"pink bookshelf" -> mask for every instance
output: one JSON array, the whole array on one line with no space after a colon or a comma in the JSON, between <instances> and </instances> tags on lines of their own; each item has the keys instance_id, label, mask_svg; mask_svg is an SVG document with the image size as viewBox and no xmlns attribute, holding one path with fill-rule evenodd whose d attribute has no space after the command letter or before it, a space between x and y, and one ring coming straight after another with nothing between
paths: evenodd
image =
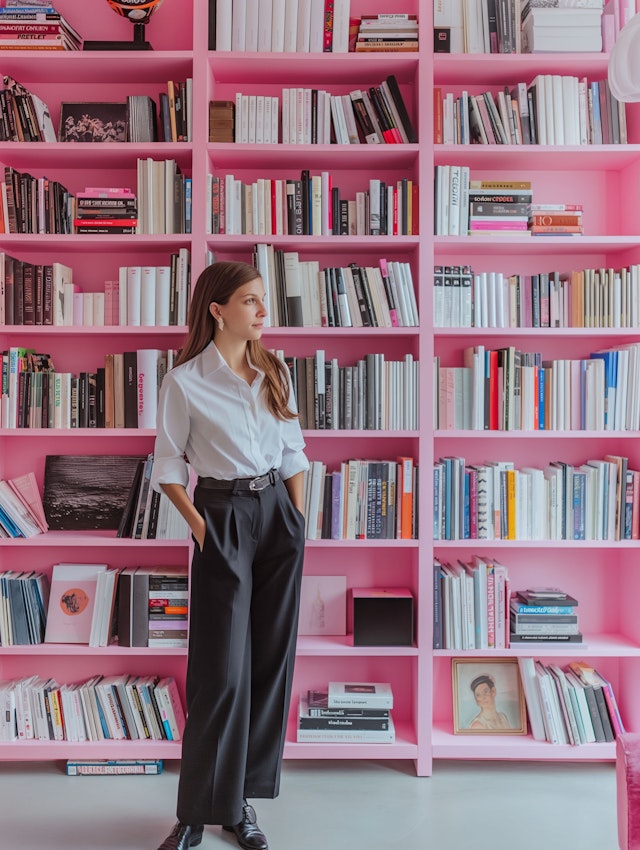
<instances>
[{"instance_id":1,"label":"pink bookshelf","mask_svg":"<svg viewBox=\"0 0 640 850\"><path fill-rule=\"evenodd\" d=\"M475 270L527 274L537 270L617 266L640 261L634 192L640 170L640 110L628 106L629 145L576 148L473 147L433 145L433 90L488 89L531 79L538 73L574 74L603 79L608 57L598 54L511 56L432 55L432 13L430 0L351 0L351 15L397 11L420 15L420 50L414 54L223 54L207 49L207 3L185 0L164 4L147 29L153 52L35 54L16 50L3 56L3 73L12 75L48 103L56 127L62 101L123 99L129 93L157 96L169 79L193 78L193 142L172 144L0 144L0 164L59 180L76 192L86 185L126 185L135 190L137 157L173 158L194 182L191 234L116 236L0 235L0 250L33 263L59 261L73 267L75 281L94 293L124 265L162 265L178 248L190 249L192 282L199 276L209 251L218 259L250 260L254 243L266 243L320 261L320 267L385 258L410 263L420 315L418 328L268 328L266 344L295 356L311 355L317 348L348 363L374 350L396 360L410 353L421 365L418 431L306 431L310 459L324 461L330 468L351 457L393 458L410 454L420 467L420 531L418 540L309 540L304 570L310 575L346 574L348 587L393 585L410 587L416 600L415 639L412 647L354 647L352 636L300 639L285 754L286 758L403 759L413 761L417 775L430 775L435 758L582 760L614 759L613 746L556 747L529 738L475 738L453 735L451 651L432 651L432 556L455 559L485 552L508 564L513 583L565 583L579 596L587 648L570 657L541 647L538 657L593 659L613 683L627 728L640 730L640 632L634 600L638 599L637 541L612 542L432 540L432 460L449 453L477 460L508 458L520 463L621 453L640 466L640 446L632 433L438 432L433 430L431 363L434 353L455 359L471 344L512 344L569 357L581 357L595 341L605 346L638 339L639 330L433 328L432 319L432 272L434 264L470 263ZM207 175L233 174L241 180L298 177L302 168L330 171L347 197L365 186L372 174L388 181L408 177L419 185L419 236L388 237L211 235L208 225ZM340 93L378 83L395 73L419 138L419 145L239 145L208 142L208 102L213 99L232 99L237 92L276 95L286 86L317 87ZM473 178L532 179L536 200L584 202L586 233L584 239L433 237L433 167L444 164L470 165ZM297 696L306 689L349 678L392 683L397 740L395 744L296 744ZM50 571L55 562L106 561L112 566L189 564L189 541L125 540L104 534L53 532L28 540L0 540L0 569ZM174 675L184 696L185 652L38 645L0 648L0 681L32 674L58 677L61 682L84 681L96 672ZM184 334L183 327L4 327L0 328L4 348L19 345L50 351L58 370L94 369L106 352L127 350L136 339L140 347L177 348ZM0 476L10 477L33 469L42 488L45 456L51 453L147 453L153 446L152 430L9 431L0 429ZM0 743L0 759L180 757L180 743L156 741ZM92 4L90 15L71 0L58 0L57 6L86 38L131 38L131 27L101 3ZM510 649L500 654L514 656L525 651Z\"/></svg>"}]
</instances>

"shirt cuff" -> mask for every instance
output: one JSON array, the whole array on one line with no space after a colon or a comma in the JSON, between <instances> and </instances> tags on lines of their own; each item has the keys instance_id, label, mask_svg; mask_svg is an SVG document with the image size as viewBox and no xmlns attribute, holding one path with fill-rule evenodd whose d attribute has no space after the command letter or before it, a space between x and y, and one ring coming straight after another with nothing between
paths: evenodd
<instances>
[{"instance_id":1,"label":"shirt cuff","mask_svg":"<svg viewBox=\"0 0 640 850\"><path fill-rule=\"evenodd\" d=\"M306 471L309 467L309 462L303 450L295 453L288 454L283 457L279 472L282 479L286 480L300 472Z\"/></svg>"},{"instance_id":2,"label":"shirt cuff","mask_svg":"<svg viewBox=\"0 0 640 850\"><path fill-rule=\"evenodd\" d=\"M179 484L187 488L189 483L189 471L187 465L183 459L175 458L158 458L154 460L151 481L151 485L155 491L162 493L159 484Z\"/></svg>"}]
</instances>

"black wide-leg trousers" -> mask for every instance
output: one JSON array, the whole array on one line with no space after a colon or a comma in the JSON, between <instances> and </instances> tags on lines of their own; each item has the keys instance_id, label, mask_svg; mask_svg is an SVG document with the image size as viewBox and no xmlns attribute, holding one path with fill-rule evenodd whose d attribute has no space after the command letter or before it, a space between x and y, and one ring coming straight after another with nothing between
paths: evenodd
<instances>
[{"instance_id":1,"label":"black wide-leg trousers","mask_svg":"<svg viewBox=\"0 0 640 850\"><path fill-rule=\"evenodd\" d=\"M241 820L243 797L274 798L278 792L294 666L300 590L304 549L304 517L294 506L281 479L259 492L195 488L194 503L206 520L206 538L201 552L196 543L192 564L190 591L190 627L186 690L187 716L183 739L177 810L179 821L190 824L235 824Z\"/></svg>"}]
</instances>

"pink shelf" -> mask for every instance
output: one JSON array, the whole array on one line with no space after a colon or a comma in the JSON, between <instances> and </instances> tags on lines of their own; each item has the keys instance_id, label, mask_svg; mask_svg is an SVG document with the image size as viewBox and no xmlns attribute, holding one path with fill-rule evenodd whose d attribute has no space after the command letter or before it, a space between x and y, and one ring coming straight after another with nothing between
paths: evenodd
<instances>
[{"instance_id":1,"label":"pink shelf","mask_svg":"<svg viewBox=\"0 0 640 850\"><path fill-rule=\"evenodd\" d=\"M156 252L159 248L168 253L191 242L191 236L183 234L114 234L108 234L97 236L90 234L37 234L16 234L0 233L0 245L4 251L26 251L50 254L52 250L69 250L75 253L94 252L102 254L112 253L119 254L125 249L143 252L151 250Z\"/></svg>"},{"instance_id":2,"label":"pink shelf","mask_svg":"<svg viewBox=\"0 0 640 850\"><path fill-rule=\"evenodd\" d=\"M2 758L6 760L21 761L81 759L99 758L104 759L140 759L144 758L179 759L181 755L181 742L142 740L76 742L60 741L30 741L2 742Z\"/></svg>"},{"instance_id":3,"label":"pink shelf","mask_svg":"<svg viewBox=\"0 0 640 850\"><path fill-rule=\"evenodd\" d=\"M434 77L435 85L460 84L467 84L471 81L482 84L503 86L521 81L530 82L537 74L546 73L567 74L587 77L591 80L607 77L608 54L600 53L568 53L566 54L513 54L509 55L493 54L437 54L433 56Z\"/></svg>"},{"instance_id":4,"label":"pink shelf","mask_svg":"<svg viewBox=\"0 0 640 850\"><path fill-rule=\"evenodd\" d=\"M417 145L370 145L364 144L354 145L289 145L223 144L208 144L207 149L211 161L215 166L218 162L225 169L242 168L307 168L313 162L313 174L322 170L355 168L363 171L372 168L411 168L417 163L419 149Z\"/></svg>"},{"instance_id":5,"label":"pink shelf","mask_svg":"<svg viewBox=\"0 0 640 850\"><path fill-rule=\"evenodd\" d=\"M415 738L415 734L411 724L395 720L396 734L396 740L394 744L338 743L297 743L295 719L289 722L287 733L287 741L285 745L285 758L308 759L350 759L354 758L375 759L415 759L419 753Z\"/></svg>"},{"instance_id":6,"label":"pink shelf","mask_svg":"<svg viewBox=\"0 0 640 850\"><path fill-rule=\"evenodd\" d=\"M619 171L636 162L640 155L640 145L594 145L572 146L510 145L436 145L434 149L434 164L452 163L470 166L474 168L501 169L523 169L529 173L534 170L561 171L571 167L575 162L575 157L579 156L580 168L604 171Z\"/></svg>"},{"instance_id":7,"label":"pink shelf","mask_svg":"<svg viewBox=\"0 0 640 850\"><path fill-rule=\"evenodd\" d=\"M358 439L376 437L384 439L389 438L395 440L402 438L417 438L419 435L417 431L399 431L377 430L366 430L316 429L304 430L305 437L310 438Z\"/></svg>"},{"instance_id":8,"label":"pink shelf","mask_svg":"<svg viewBox=\"0 0 640 850\"><path fill-rule=\"evenodd\" d=\"M118 337L133 337L137 340L141 337L174 336L183 338L187 331L187 326L68 326L2 325L0 329L1 335L35 337L42 336L48 339L52 337L65 337L102 336L111 338Z\"/></svg>"},{"instance_id":9,"label":"pink shelf","mask_svg":"<svg viewBox=\"0 0 640 850\"><path fill-rule=\"evenodd\" d=\"M391 647L377 646L353 646L353 634L343 636L330 636L326 637L308 636L299 636L297 643L297 654L304 656L353 656L372 657L383 656L387 657L410 656L418 656L418 651L416 647L400 646Z\"/></svg>"},{"instance_id":10,"label":"pink shelf","mask_svg":"<svg viewBox=\"0 0 640 850\"><path fill-rule=\"evenodd\" d=\"M330 53L288 53L271 53L266 56L254 53L237 53L209 52L209 60L216 83L231 82L241 84L252 84L258 80L262 83L278 84L295 78L295 85L304 86L320 81L327 86L345 82L345 77L356 82L360 79L382 80L390 73L394 73L399 82L412 80L417 72L419 53L373 55Z\"/></svg>"},{"instance_id":11,"label":"pink shelf","mask_svg":"<svg viewBox=\"0 0 640 850\"><path fill-rule=\"evenodd\" d=\"M563 761L611 761L615 759L615 743L584 744L579 746L555 745L542 741L536 741L529 736L473 736L465 735L457 736L434 725L433 732L433 758L466 759L503 759Z\"/></svg>"},{"instance_id":12,"label":"pink shelf","mask_svg":"<svg viewBox=\"0 0 640 850\"><path fill-rule=\"evenodd\" d=\"M624 636L604 634L592 635L584 634L585 645L575 644L565 644L551 645L544 643L532 643L512 645L509 649L499 650L495 649L483 650L434 650L434 656L445 658L461 656L476 657L481 656L512 657L516 656L543 658L549 656L574 656L578 655L595 658L608 657L640 658L640 646Z\"/></svg>"},{"instance_id":13,"label":"pink shelf","mask_svg":"<svg viewBox=\"0 0 640 850\"><path fill-rule=\"evenodd\" d=\"M417 549L420 543L416 540L401 539L387 540L358 540L344 539L336 540L322 539L320 540L305 540L305 546L309 548L344 548L361 547L366 549L387 548L392 548L396 549L400 548Z\"/></svg>"},{"instance_id":14,"label":"pink shelf","mask_svg":"<svg viewBox=\"0 0 640 850\"><path fill-rule=\"evenodd\" d=\"M17 546L21 547L38 548L76 547L80 549L95 548L103 549L120 548L149 548L186 550L189 544L188 540L173 540L153 539L137 540L129 538L115 538L115 531L111 537L100 531L51 531L29 538L0 538L0 549Z\"/></svg>"},{"instance_id":15,"label":"pink shelf","mask_svg":"<svg viewBox=\"0 0 640 850\"><path fill-rule=\"evenodd\" d=\"M101 84L130 83L133 78L137 83L154 83L160 77L181 79L192 73L193 51L164 51L156 50L147 52L115 51L106 53L94 52L87 62L87 53L80 51L41 52L34 62L34 52L29 50L19 51L3 51L2 61L3 73L16 77L25 86L53 78L58 82L77 83L79 79L84 83Z\"/></svg>"},{"instance_id":16,"label":"pink shelf","mask_svg":"<svg viewBox=\"0 0 640 850\"><path fill-rule=\"evenodd\" d=\"M474 236L433 236L436 256L444 251L454 252L460 256L472 254L500 257L525 254L545 256L574 254L584 256L585 266L594 261L588 255L608 253L614 254L636 249L640 241L640 236L602 236L586 234L580 237L548 237L512 236L501 238Z\"/></svg>"},{"instance_id":17,"label":"pink shelf","mask_svg":"<svg viewBox=\"0 0 640 850\"><path fill-rule=\"evenodd\" d=\"M587 328L579 327L557 328L437 328L433 329L433 334L436 339L440 337L514 337L519 339L525 337L543 337L547 339L554 336L560 339L564 337L573 338L601 338L613 337L622 341L628 338L635 339L640 332L640 328Z\"/></svg>"},{"instance_id":18,"label":"pink shelf","mask_svg":"<svg viewBox=\"0 0 640 850\"><path fill-rule=\"evenodd\" d=\"M370 338L374 340L383 337L418 337L420 332L419 327L394 327L390 328L384 327L284 327L277 326L265 328L264 337L268 338L273 336L282 337L311 337L315 338L325 337L332 339L344 337L353 338L354 336Z\"/></svg>"},{"instance_id":19,"label":"pink shelf","mask_svg":"<svg viewBox=\"0 0 640 850\"><path fill-rule=\"evenodd\" d=\"M593 440L598 439L638 439L638 434L634 431L594 431L570 430L562 431L558 430L528 431L509 431L487 430L481 431L437 430L434 435L435 439L444 438L465 439L463 440L476 439L481 435L483 440L524 439L542 440L549 439Z\"/></svg>"},{"instance_id":20,"label":"pink shelf","mask_svg":"<svg viewBox=\"0 0 640 850\"><path fill-rule=\"evenodd\" d=\"M16 429L0 429L0 437L37 437L50 436L56 439L63 437L71 437L75 438L88 437L113 438L119 439L144 438L155 438L155 429L117 429L95 428L59 429L49 428L18 428Z\"/></svg>"},{"instance_id":21,"label":"pink shelf","mask_svg":"<svg viewBox=\"0 0 640 850\"><path fill-rule=\"evenodd\" d=\"M183 170L190 171L192 149L189 143L170 143L160 142L147 144L133 143L57 143L35 142L21 145L4 141L0 146L0 162L8 162L19 170L33 170L39 173L52 168L132 168L132 179L135 179L136 159L150 157L154 159L175 159Z\"/></svg>"},{"instance_id":22,"label":"pink shelf","mask_svg":"<svg viewBox=\"0 0 640 850\"><path fill-rule=\"evenodd\" d=\"M80 658L105 656L129 658L139 656L186 657L187 653L186 648L180 648L170 647L166 648L144 647L122 647L113 644L107 647L91 647L87 645L71 644L60 644L45 643L36 645L0 647L0 656L29 656L33 657L60 656Z\"/></svg>"},{"instance_id":23,"label":"pink shelf","mask_svg":"<svg viewBox=\"0 0 640 850\"><path fill-rule=\"evenodd\" d=\"M558 540L547 541L505 540L472 540L433 540L434 549L446 549L450 548L471 549L490 547L501 549L563 549L578 550L585 549L638 550L638 541L634 540L612 541L592 541Z\"/></svg>"},{"instance_id":24,"label":"pink shelf","mask_svg":"<svg viewBox=\"0 0 640 850\"><path fill-rule=\"evenodd\" d=\"M420 243L420 236L365 236L359 237L349 236L277 235L273 234L265 235L210 235L206 237L215 253L217 243L223 243L225 250L241 247L245 249L256 243L273 244L276 248L312 252L317 255L331 254L335 252L348 250L374 254L378 257L385 256L390 252L396 255L400 250L417 249Z\"/></svg>"}]
</instances>

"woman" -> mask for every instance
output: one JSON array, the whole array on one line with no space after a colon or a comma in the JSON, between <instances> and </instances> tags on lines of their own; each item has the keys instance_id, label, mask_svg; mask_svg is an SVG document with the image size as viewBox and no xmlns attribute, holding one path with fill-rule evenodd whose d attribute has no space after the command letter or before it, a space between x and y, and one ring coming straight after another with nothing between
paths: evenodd
<instances>
[{"instance_id":1,"label":"woman","mask_svg":"<svg viewBox=\"0 0 640 850\"><path fill-rule=\"evenodd\" d=\"M174 368L164 378L160 394L152 485L170 498L190 526L195 543L190 582L190 627L186 693L187 719L183 740L177 809L178 823L158 850L182 850L200 844L204 824L222 824L245 850L267 850L268 844L247 797L277 797L293 671L304 545L303 474L308 465L286 366L260 343L266 314L264 286L255 268L240 262L218 262L205 269L196 283L190 308L188 337ZM198 478L192 502L187 492L188 476L187 459Z\"/></svg>"},{"instance_id":2,"label":"woman","mask_svg":"<svg viewBox=\"0 0 640 850\"><path fill-rule=\"evenodd\" d=\"M495 705L496 695L495 681L490 675L485 674L475 677L469 686L473 693L476 703L480 708L479 712L469 725L469 729L478 731L509 729L511 725L506 714L497 710Z\"/></svg>"}]
</instances>

